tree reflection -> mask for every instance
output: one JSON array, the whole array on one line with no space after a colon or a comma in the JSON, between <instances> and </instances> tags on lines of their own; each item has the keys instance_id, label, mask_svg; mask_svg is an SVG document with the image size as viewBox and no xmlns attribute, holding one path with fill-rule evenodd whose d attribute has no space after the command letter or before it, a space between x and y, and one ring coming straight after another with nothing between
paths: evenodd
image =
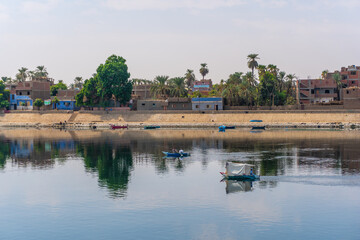
<instances>
[{"instance_id":1,"label":"tree reflection","mask_svg":"<svg viewBox=\"0 0 360 240\"><path fill-rule=\"evenodd\" d=\"M5 166L7 157L9 156L10 152L10 147L9 143L2 142L1 144L0 142L0 169L3 169Z\"/></svg>"},{"instance_id":2,"label":"tree reflection","mask_svg":"<svg viewBox=\"0 0 360 240\"><path fill-rule=\"evenodd\" d=\"M78 145L77 151L84 159L85 167L87 171L93 172L97 172L99 179L99 183L101 187L105 187L109 189L111 197L122 197L126 196L128 184L129 182L130 172L133 166L132 155L131 149L127 146L114 146L109 143L89 143L91 144Z\"/></svg>"}]
</instances>

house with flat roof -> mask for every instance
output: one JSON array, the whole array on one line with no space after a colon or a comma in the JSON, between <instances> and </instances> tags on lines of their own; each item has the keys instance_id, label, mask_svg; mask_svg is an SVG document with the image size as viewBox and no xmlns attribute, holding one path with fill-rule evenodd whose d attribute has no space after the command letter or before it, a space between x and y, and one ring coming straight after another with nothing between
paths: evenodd
<instances>
[{"instance_id":1,"label":"house with flat roof","mask_svg":"<svg viewBox=\"0 0 360 240\"><path fill-rule=\"evenodd\" d=\"M196 111L215 110L215 111L219 110L223 110L223 99L221 98L214 97L204 98L200 97L202 98L192 98L192 110Z\"/></svg>"},{"instance_id":2,"label":"house with flat roof","mask_svg":"<svg viewBox=\"0 0 360 240\"><path fill-rule=\"evenodd\" d=\"M337 85L334 79L301 79L297 80L298 94L300 104L326 103L337 100L338 95L337 94Z\"/></svg>"}]
</instances>

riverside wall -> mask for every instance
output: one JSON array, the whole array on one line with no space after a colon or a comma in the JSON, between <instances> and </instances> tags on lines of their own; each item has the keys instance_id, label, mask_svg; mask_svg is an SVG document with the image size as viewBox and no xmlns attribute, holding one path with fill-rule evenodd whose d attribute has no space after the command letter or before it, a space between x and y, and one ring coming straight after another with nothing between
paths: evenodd
<instances>
[{"instance_id":1,"label":"riverside wall","mask_svg":"<svg viewBox=\"0 0 360 240\"><path fill-rule=\"evenodd\" d=\"M212 127L222 125L232 125L240 127L243 126L263 125L275 127L297 127L301 126L318 127L324 127L328 126L332 127L342 125L346 126L353 125L360 126L360 111L314 111L310 112L302 111L246 111L214 112L170 112L172 111L162 112L147 111L137 112L128 111L120 112L113 112L97 111L89 112L85 111L75 112L38 111L40 112L31 111L27 112L17 112L0 114L0 127L51 127L58 126L60 122L64 123L66 120L67 126L80 128L95 125L98 127L109 127L109 124L126 125L130 127L137 127L145 125L157 125L165 127ZM250 123L249 121L255 119L263 120L263 123Z\"/></svg>"}]
</instances>

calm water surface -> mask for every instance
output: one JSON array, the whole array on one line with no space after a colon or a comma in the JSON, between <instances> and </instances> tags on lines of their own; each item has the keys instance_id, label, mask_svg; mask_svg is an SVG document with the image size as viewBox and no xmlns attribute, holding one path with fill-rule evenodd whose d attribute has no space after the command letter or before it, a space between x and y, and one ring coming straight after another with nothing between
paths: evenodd
<instances>
[{"instance_id":1,"label":"calm water surface","mask_svg":"<svg viewBox=\"0 0 360 240\"><path fill-rule=\"evenodd\" d=\"M214 130L158 130L80 131L30 130L19 129L15 130L0 130L0 239L261 239L360 239L360 132L332 131L275 131L253 132L242 130L230 130L222 134ZM255 182L223 181L219 172L224 171L226 161L233 160L254 164L261 179ZM192 156L181 159L163 158L162 151L168 151L173 148L182 148Z\"/></svg>"}]
</instances>

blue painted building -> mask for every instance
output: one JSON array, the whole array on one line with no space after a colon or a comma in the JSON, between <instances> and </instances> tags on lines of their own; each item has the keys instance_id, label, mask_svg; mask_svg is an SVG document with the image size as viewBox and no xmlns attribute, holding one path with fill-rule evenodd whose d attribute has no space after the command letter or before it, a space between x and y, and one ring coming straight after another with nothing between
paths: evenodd
<instances>
[{"instance_id":1,"label":"blue painted building","mask_svg":"<svg viewBox=\"0 0 360 240\"><path fill-rule=\"evenodd\" d=\"M77 101L73 100L59 100L59 103L56 104L56 107L54 103L53 104L53 109L64 110L74 110L76 109L75 102Z\"/></svg>"},{"instance_id":2,"label":"blue painted building","mask_svg":"<svg viewBox=\"0 0 360 240\"><path fill-rule=\"evenodd\" d=\"M223 100L222 98L210 97L208 98L192 98L192 110L198 111L211 110L223 110Z\"/></svg>"},{"instance_id":3,"label":"blue painted building","mask_svg":"<svg viewBox=\"0 0 360 240\"><path fill-rule=\"evenodd\" d=\"M19 110L33 110L33 100L29 97L31 96L23 95L18 95L14 94L14 100L12 101L16 101L16 109Z\"/></svg>"}]
</instances>

